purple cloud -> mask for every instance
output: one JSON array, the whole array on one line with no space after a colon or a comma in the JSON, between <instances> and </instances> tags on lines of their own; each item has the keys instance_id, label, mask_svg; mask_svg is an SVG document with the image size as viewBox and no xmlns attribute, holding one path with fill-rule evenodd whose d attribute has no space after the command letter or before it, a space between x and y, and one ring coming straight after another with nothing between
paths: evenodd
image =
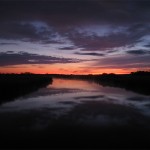
<instances>
[{"instance_id":1,"label":"purple cloud","mask_svg":"<svg viewBox=\"0 0 150 150\"><path fill-rule=\"evenodd\" d=\"M102 68L115 68L113 69L118 68L137 68L146 67L150 68L150 58L149 60L150 56L149 55L145 55L144 57L144 55L140 56L139 55L137 56L131 55L129 56L118 56L112 57L102 58L92 65L93 67Z\"/></svg>"},{"instance_id":2,"label":"purple cloud","mask_svg":"<svg viewBox=\"0 0 150 150\"><path fill-rule=\"evenodd\" d=\"M93 53L95 52L87 53L75 52L74 54L80 55L84 55L95 56L105 56L105 54L99 53Z\"/></svg>"},{"instance_id":3,"label":"purple cloud","mask_svg":"<svg viewBox=\"0 0 150 150\"><path fill-rule=\"evenodd\" d=\"M77 63L82 61L83 60L68 58L61 58L50 56L41 55L28 53L24 52L16 53L10 52L12 53L8 52L4 53L5 52L1 52L0 55L0 66L16 65L25 64L47 64L64 63Z\"/></svg>"}]
</instances>

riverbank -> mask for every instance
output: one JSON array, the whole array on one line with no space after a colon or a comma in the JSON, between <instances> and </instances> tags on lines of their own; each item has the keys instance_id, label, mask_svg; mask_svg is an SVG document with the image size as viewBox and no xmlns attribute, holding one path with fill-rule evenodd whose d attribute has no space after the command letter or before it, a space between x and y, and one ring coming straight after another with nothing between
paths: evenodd
<instances>
[{"instance_id":1,"label":"riverbank","mask_svg":"<svg viewBox=\"0 0 150 150\"><path fill-rule=\"evenodd\" d=\"M100 84L101 85L105 86L109 86L123 88L127 90L128 90L138 93L146 95L150 95L150 74L149 72L145 73L147 72L136 72L134 73L133 73L125 75L108 74L104 74L100 76L97 79L96 77L96 82Z\"/></svg>"},{"instance_id":2,"label":"riverbank","mask_svg":"<svg viewBox=\"0 0 150 150\"><path fill-rule=\"evenodd\" d=\"M18 97L22 96L26 94L28 94L42 87L44 87L49 84L52 83L52 79L49 75L31 74L0 74L0 103L1 103L12 100Z\"/></svg>"}]
</instances>

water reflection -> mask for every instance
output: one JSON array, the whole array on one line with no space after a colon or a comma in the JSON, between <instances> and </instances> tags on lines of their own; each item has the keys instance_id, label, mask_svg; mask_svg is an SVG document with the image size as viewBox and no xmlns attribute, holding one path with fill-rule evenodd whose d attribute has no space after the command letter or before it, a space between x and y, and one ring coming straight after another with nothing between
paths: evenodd
<instances>
[{"instance_id":1,"label":"water reflection","mask_svg":"<svg viewBox=\"0 0 150 150\"><path fill-rule=\"evenodd\" d=\"M5 129L7 123L7 129L12 129L17 127L17 130L28 129L32 129L32 130L49 128L53 124L65 124L72 123L73 125L92 126L126 126L128 125L133 126L137 125L142 126L149 128L150 122L150 112L149 108L150 104L150 97L138 94L119 88L108 87L104 87L93 82L78 80L57 79L53 79L53 84L48 85L46 88L42 88L37 91L30 94L17 99L14 101L3 104L0 107L0 122L4 122L0 125ZM11 126L8 125L11 123Z\"/></svg>"}]
</instances>

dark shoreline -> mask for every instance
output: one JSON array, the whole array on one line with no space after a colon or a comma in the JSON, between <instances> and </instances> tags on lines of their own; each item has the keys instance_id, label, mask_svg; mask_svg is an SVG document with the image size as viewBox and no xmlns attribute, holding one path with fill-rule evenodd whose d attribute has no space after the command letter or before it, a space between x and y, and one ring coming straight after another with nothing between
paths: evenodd
<instances>
[{"instance_id":1,"label":"dark shoreline","mask_svg":"<svg viewBox=\"0 0 150 150\"><path fill-rule=\"evenodd\" d=\"M0 74L0 103L7 102L5 101L10 101L21 96L28 94L37 90L40 88L47 86L47 85L52 83L52 79L49 75L31 74Z\"/></svg>"}]
</instances>

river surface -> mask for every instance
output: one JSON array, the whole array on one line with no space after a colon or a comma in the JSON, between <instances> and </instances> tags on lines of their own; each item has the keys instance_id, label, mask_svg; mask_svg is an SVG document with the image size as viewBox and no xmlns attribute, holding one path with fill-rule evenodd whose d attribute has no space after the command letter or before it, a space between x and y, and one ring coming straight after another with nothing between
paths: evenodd
<instances>
[{"instance_id":1,"label":"river surface","mask_svg":"<svg viewBox=\"0 0 150 150\"><path fill-rule=\"evenodd\" d=\"M37 91L9 102L5 103L0 106L0 115L1 129L4 130L14 129L21 130L42 130L47 128L56 122L64 122L68 123L84 125L89 126L114 126L112 125L121 126L125 126L129 124L139 125L145 128L150 128L150 96L146 96L119 88L106 86L104 87L98 84L90 81L63 79L54 78L53 83L44 88L42 88Z\"/></svg>"}]
</instances>

